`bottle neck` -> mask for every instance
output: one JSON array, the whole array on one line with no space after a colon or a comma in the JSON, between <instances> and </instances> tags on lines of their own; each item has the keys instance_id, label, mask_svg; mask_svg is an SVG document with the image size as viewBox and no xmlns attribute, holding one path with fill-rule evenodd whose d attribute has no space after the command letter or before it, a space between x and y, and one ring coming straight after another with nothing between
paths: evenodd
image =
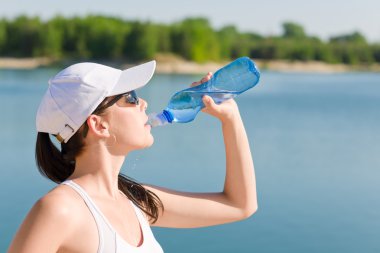
<instances>
[{"instance_id":1,"label":"bottle neck","mask_svg":"<svg viewBox=\"0 0 380 253\"><path fill-rule=\"evenodd\" d=\"M172 122L169 122L168 117L165 115L168 115L168 113L164 114L164 112L160 112L162 113L152 113L148 115L148 124L152 127L164 126L165 125Z\"/></svg>"},{"instance_id":2,"label":"bottle neck","mask_svg":"<svg viewBox=\"0 0 380 253\"><path fill-rule=\"evenodd\" d=\"M162 115L164 116L167 121L167 122L172 123L174 119L173 115L170 111L166 110L163 110Z\"/></svg>"}]
</instances>

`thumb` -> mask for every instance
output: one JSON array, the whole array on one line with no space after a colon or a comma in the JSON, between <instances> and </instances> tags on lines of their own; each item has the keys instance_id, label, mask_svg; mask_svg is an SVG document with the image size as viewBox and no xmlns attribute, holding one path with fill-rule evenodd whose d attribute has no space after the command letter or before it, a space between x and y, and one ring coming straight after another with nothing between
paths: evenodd
<instances>
[{"instance_id":1,"label":"thumb","mask_svg":"<svg viewBox=\"0 0 380 253\"><path fill-rule=\"evenodd\" d=\"M210 96L206 95L204 95L202 99L203 99L203 103L204 103L206 107L210 107L212 108L216 105L212 98Z\"/></svg>"}]
</instances>

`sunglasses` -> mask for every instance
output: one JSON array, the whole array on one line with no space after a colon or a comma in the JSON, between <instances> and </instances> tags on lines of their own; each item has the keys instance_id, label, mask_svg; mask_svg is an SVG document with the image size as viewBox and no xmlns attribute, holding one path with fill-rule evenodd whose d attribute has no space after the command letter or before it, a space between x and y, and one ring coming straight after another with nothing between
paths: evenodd
<instances>
[{"instance_id":1,"label":"sunglasses","mask_svg":"<svg viewBox=\"0 0 380 253\"><path fill-rule=\"evenodd\" d=\"M135 105L139 105L139 99L135 91L133 89L132 91L118 95L117 95L104 105L105 108L109 107L116 103L116 102L122 98L124 98L125 102L131 104Z\"/></svg>"}]
</instances>

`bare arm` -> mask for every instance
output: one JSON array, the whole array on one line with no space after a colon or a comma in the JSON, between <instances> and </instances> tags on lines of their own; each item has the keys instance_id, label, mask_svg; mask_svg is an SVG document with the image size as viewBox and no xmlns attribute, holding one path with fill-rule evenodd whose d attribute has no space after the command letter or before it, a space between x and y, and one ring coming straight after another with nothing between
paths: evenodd
<instances>
[{"instance_id":1,"label":"bare arm","mask_svg":"<svg viewBox=\"0 0 380 253\"><path fill-rule=\"evenodd\" d=\"M165 208L164 212L160 214L158 221L151 225L166 227L180 227L184 228L209 226L226 223L243 219L248 217L254 213L257 209L256 185L255 180L254 168L248 140L238 108L234 100L229 100L217 106L208 96L203 99L206 107L203 111L218 118L222 124L226 155L226 174L223 192L207 193L188 193L175 191L154 186L145 186L150 190L157 194L163 202Z\"/></svg>"},{"instance_id":2,"label":"bare arm","mask_svg":"<svg viewBox=\"0 0 380 253\"><path fill-rule=\"evenodd\" d=\"M62 219L65 215L64 211L61 210L53 205L51 199L42 198L35 204L25 219L15 237L8 250L8 253L32 253L57 252L62 242L62 236L60 230L61 226Z\"/></svg>"},{"instance_id":3,"label":"bare arm","mask_svg":"<svg viewBox=\"0 0 380 253\"><path fill-rule=\"evenodd\" d=\"M97 232L95 223L90 215L88 215L86 207L82 200L75 193L67 194L62 188L64 187L58 187L61 189L56 189L46 195L37 202L30 211L16 234L8 250L8 253L53 253L62 251L67 252L96 252L97 244ZM92 244L87 242L91 240Z\"/></svg>"}]
</instances>

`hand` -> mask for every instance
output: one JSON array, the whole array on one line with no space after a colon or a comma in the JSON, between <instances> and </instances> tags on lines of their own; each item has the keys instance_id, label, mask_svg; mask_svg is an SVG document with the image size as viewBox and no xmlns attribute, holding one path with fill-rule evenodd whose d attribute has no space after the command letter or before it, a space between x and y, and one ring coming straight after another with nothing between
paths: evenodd
<instances>
[{"instance_id":1,"label":"hand","mask_svg":"<svg viewBox=\"0 0 380 253\"><path fill-rule=\"evenodd\" d=\"M204 97L203 95L203 102L205 106L206 107L202 109L202 112L204 112L217 118L223 122L227 120L232 120L235 116L239 115L239 110L237 105L235 101L232 99L227 100L220 104L216 104L210 96L205 95ZM210 71L208 74L199 81L197 82L193 82L191 86L192 87L196 86L208 81L212 77L212 73Z\"/></svg>"},{"instance_id":2,"label":"hand","mask_svg":"<svg viewBox=\"0 0 380 253\"><path fill-rule=\"evenodd\" d=\"M205 82L206 82L211 79L212 75L212 72L208 72L206 76L203 77L200 81L194 82L191 84L191 87L193 87L201 84Z\"/></svg>"}]
</instances>

